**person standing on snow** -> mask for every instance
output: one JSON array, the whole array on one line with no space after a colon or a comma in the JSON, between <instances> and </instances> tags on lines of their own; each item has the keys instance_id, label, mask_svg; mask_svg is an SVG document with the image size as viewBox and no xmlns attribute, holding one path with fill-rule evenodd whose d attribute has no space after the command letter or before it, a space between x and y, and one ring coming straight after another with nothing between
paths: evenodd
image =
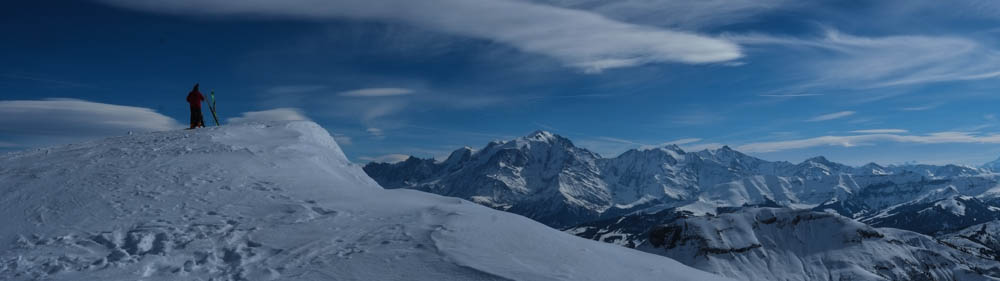
<instances>
[{"instance_id":1,"label":"person standing on snow","mask_svg":"<svg viewBox=\"0 0 1000 281\"><path fill-rule=\"evenodd\" d=\"M201 109L201 103L205 98L199 90L199 85L197 82L187 97L187 101L190 105L191 115L191 127L188 129L193 129L197 127L205 127Z\"/></svg>"}]
</instances>

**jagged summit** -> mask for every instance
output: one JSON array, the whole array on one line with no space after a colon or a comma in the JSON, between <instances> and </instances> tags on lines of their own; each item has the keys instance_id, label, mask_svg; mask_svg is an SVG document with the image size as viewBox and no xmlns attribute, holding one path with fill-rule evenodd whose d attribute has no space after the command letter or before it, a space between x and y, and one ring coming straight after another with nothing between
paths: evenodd
<instances>
[{"instance_id":1,"label":"jagged summit","mask_svg":"<svg viewBox=\"0 0 1000 281\"><path fill-rule=\"evenodd\" d=\"M493 210L462 200L406 190L384 190L347 159L329 134L313 122L293 121L227 126L132 135L79 144L0 155L0 226L0 280L13 280L547 280L658 280L667 275L680 280L717 280L721 278L683 266L672 260L577 238L516 215Z\"/></svg>"},{"instance_id":2,"label":"jagged summit","mask_svg":"<svg viewBox=\"0 0 1000 281\"><path fill-rule=\"evenodd\" d=\"M526 136L525 137L525 138L529 138L543 140L552 139L556 137L556 135L550 132L542 130L537 130Z\"/></svg>"},{"instance_id":3,"label":"jagged summit","mask_svg":"<svg viewBox=\"0 0 1000 281\"><path fill-rule=\"evenodd\" d=\"M547 144L563 146L568 147L574 147L573 143L569 139L559 135L547 131L541 130L536 130L530 134L516 139L506 143L514 143L520 146L523 146L532 143L543 143Z\"/></svg>"}]
</instances>

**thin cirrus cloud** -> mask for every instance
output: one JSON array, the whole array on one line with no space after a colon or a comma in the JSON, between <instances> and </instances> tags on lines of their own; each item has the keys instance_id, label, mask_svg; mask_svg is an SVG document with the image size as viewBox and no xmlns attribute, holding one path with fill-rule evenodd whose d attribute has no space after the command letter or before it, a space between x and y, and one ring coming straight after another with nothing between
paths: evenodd
<instances>
[{"instance_id":1,"label":"thin cirrus cloud","mask_svg":"<svg viewBox=\"0 0 1000 281\"><path fill-rule=\"evenodd\" d=\"M366 88L364 89L359 89L341 92L337 94L340 96L349 97L378 97L411 95L414 91L410 89L402 88Z\"/></svg>"},{"instance_id":2,"label":"thin cirrus cloud","mask_svg":"<svg viewBox=\"0 0 1000 281\"><path fill-rule=\"evenodd\" d=\"M766 97L786 98L789 97L806 97L821 96L824 94L761 94L757 96Z\"/></svg>"},{"instance_id":3,"label":"thin cirrus cloud","mask_svg":"<svg viewBox=\"0 0 1000 281\"><path fill-rule=\"evenodd\" d=\"M928 104L930 105L916 106L900 108L900 110L905 111L924 111L934 109L941 106L941 104Z\"/></svg>"},{"instance_id":4,"label":"thin cirrus cloud","mask_svg":"<svg viewBox=\"0 0 1000 281\"><path fill-rule=\"evenodd\" d=\"M620 22L595 13L528 2L505 0L434 0L420 1L398 0L345 1L305 0L273 1L261 0L238 1L220 0L187 0L169 1L147 0L102 0L112 5L154 12L190 15L281 17L317 21L342 19L401 23L450 34L493 41L512 46L522 51L553 57L568 66L592 73L610 69L654 63L678 63L699 64L731 61L743 57L740 46L727 40L693 33Z\"/></svg>"},{"instance_id":5,"label":"thin cirrus cloud","mask_svg":"<svg viewBox=\"0 0 1000 281\"><path fill-rule=\"evenodd\" d=\"M895 134L906 133L910 132L908 130L900 129L868 129L864 130L857 130L851 131L851 133L862 134Z\"/></svg>"},{"instance_id":6,"label":"thin cirrus cloud","mask_svg":"<svg viewBox=\"0 0 1000 281\"><path fill-rule=\"evenodd\" d=\"M750 153L764 153L824 146L830 146L851 147L867 145L871 145L875 143L884 142L930 144L958 143L967 144L1000 144L1000 135L993 134L987 135L981 135L968 132L940 132L932 134L922 135L880 134L867 134L844 136L825 136L794 140L751 143L738 146L738 150Z\"/></svg>"},{"instance_id":7,"label":"thin cirrus cloud","mask_svg":"<svg viewBox=\"0 0 1000 281\"><path fill-rule=\"evenodd\" d=\"M855 114L857 112L851 111L842 111L840 112L832 113L818 116L805 120L808 122L816 122L832 120L847 117Z\"/></svg>"},{"instance_id":8,"label":"thin cirrus cloud","mask_svg":"<svg viewBox=\"0 0 1000 281\"><path fill-rule=\"evenodd\" d=\"M788 10L816 4L809 1L777 0L710 0L688 1L664 0L617 0L613 1L601 0L535 0L535 2L542 2L563 7L585 7L590 11L618 19L640 20L645 23L660 26L669 26L687 29L695 29L718 26L748 21L761 14L777 10Z\"/></svg>"},{"instance_id":9,"label":"thin cirrus cloud","mask_svg":"<svg viewBox=\"0 0 1000 281\"><path fill-rule=\"evenodd\" d=\"M781 55L800 56L804 63L791 66L801 68L794 71L804 71L812 76L802 85L806 87L849 85L859 88L873 88L953 81L981 80L1000 77L1000 51L967 38L952 36L936 36L902 35L875 37L864 37L843 33L833 29L826 29L823 36L810 38L765 35L759 34L729 35L724 38L746 45L767 45L782 46ZM828 51L827 55L817 55L812 50Z\"/></svg>"}]
</instances>

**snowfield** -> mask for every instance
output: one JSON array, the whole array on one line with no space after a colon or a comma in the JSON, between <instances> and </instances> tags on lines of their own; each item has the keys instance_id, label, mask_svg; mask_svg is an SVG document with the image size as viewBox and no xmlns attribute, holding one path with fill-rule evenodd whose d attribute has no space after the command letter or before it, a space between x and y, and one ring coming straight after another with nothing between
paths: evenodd
<instances>
[{"instance_id":1,"label":"snowfield","mask_svg":"<svg viewBox=\"0 0 1000 281\"><path fill-rule=\"evenodd\" d=\"M0 155L0 278L4 280L729 280L682 265L672 259L572 236L523 217L487 208L467 201L410 190L383 190L355 164L350 163L328 132L312 122L296 121L259 124L248 124L184 131L172 131L111 138L87 143Z\"/></svg>"}]
</instances>

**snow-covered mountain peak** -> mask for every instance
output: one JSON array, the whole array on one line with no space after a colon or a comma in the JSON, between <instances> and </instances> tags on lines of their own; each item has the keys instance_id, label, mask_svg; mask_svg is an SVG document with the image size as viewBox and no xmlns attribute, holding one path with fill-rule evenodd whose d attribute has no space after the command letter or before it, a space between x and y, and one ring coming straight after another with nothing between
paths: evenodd
<instances>
[{"instance_id":1,"label":"snow-covered mountain peak","mask_svg":"<svg viewBox=\"0 0 1000 281\"><path fill-rule=\"evenodd\" d=\"M534 140L544 141L548 141L556 138L557 136L554 134L550 132L542 130L537 130L526 136L525 137L525 138L536 139Z\"/></svg>"},{"instance_id":2,"label":"snow-covered mountain peak","mask_svg":"<svg viewBox=\"0 0 1000 281\"><path fill-rule=\"evenodd\" d=\"M966 201L972 199L969 197L952 196L934 203L934 206L943 210L951 213L957 216L965 216L965 205L960 201Z\"/></svg>"},{"instance_id":3,"label":"snow-covered mountain peak","mask_svg":"<svg viewBox=\"0 0 1000 281\"><path fill-rule=\"evenodd\" d=\"M570 140L562 136L546 131L538 130L530 134L516 139L510 142L506 142L509 144L514 144L518 146L529 146L533 144L542 144L555 146L574 147L574 146Z\"/></svg>"}]
</instances>

